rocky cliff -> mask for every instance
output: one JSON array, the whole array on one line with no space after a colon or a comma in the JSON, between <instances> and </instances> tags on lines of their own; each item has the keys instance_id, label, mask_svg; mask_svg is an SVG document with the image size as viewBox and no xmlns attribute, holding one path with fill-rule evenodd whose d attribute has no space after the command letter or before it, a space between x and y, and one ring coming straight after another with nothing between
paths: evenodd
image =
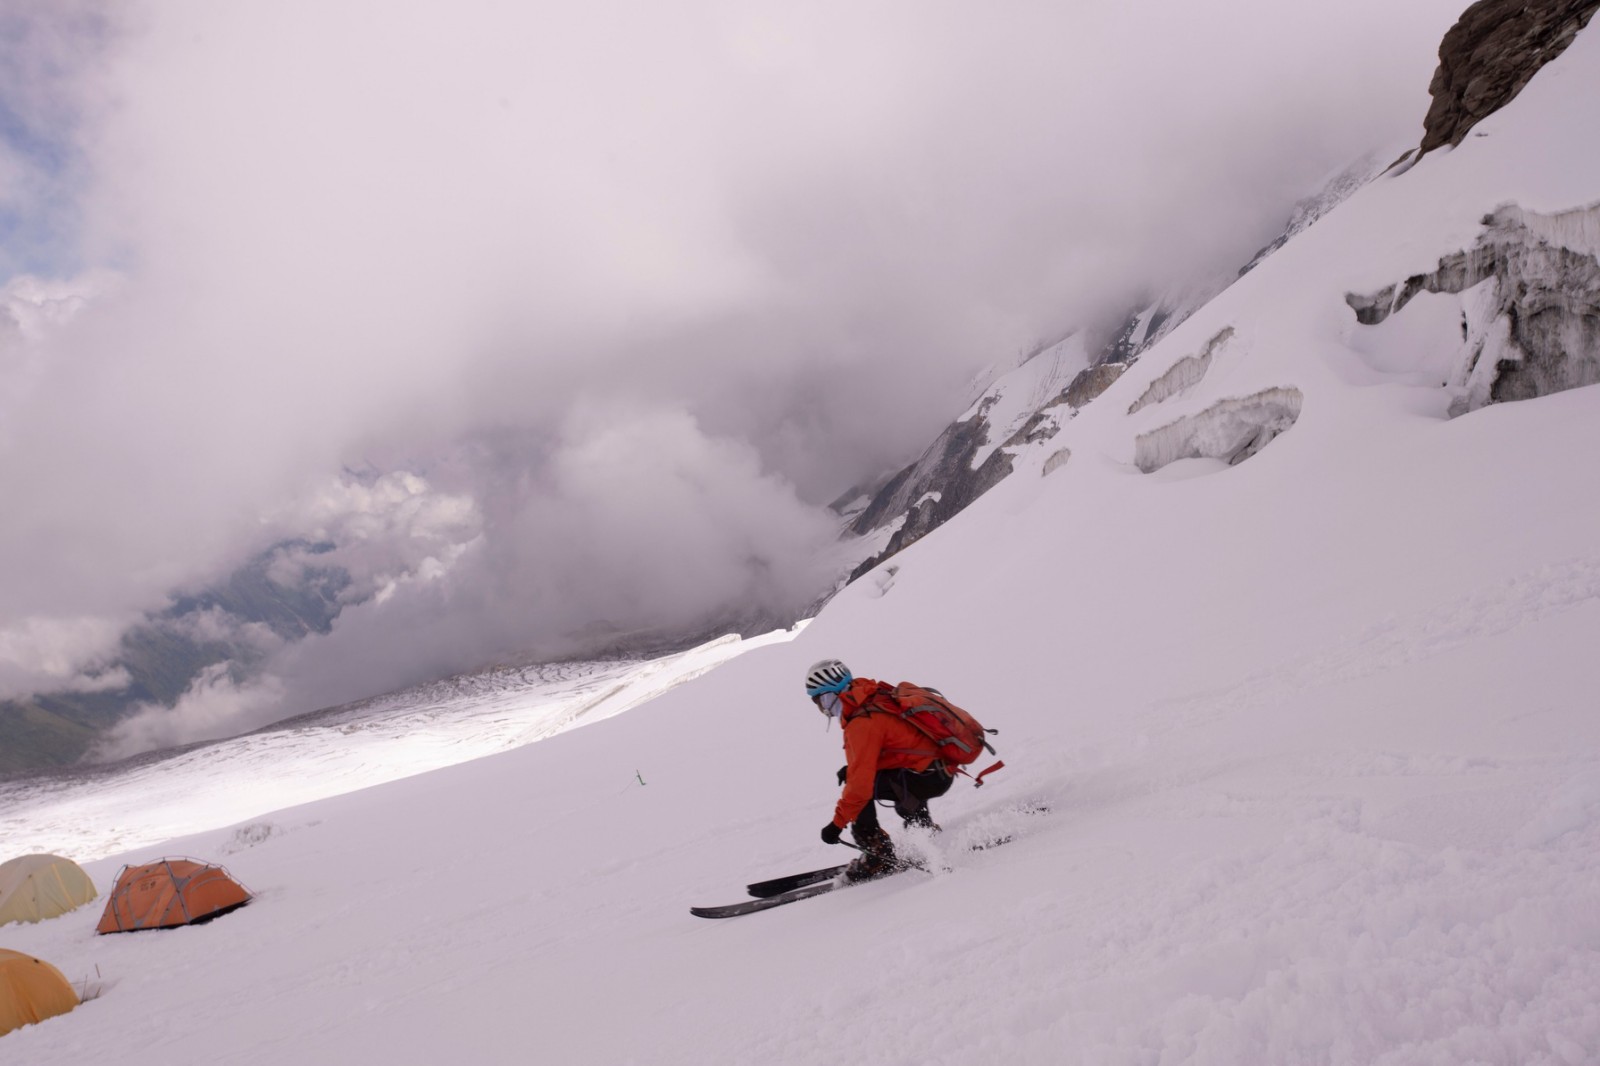
<instances>
[{"instance_id":1,"label":"rocky cliff","mask_svg":"<svg viewBox=\"0 0 1600 1066\"><path fill-rule=\"evenodd\" d=\"M1440 62L1429 88L1433 101L1425 120L1425 134L1419 152L1460 143L1477 123L1509 102L1544 65L1561 54L1600 6L1600 0L1480 0L1468 8L1443 39L1439 52Z\"/></svg>"}]
</instances>

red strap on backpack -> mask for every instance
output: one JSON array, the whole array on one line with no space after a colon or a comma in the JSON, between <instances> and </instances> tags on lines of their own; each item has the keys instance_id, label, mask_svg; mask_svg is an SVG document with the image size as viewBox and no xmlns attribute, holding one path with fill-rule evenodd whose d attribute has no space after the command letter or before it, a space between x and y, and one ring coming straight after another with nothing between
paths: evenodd
<instances>
[{"instance_id":1,"label":"red strap on backpack","mask_svg":"<svg viewBox=\"0 0 1600 1066\"><path fill-rule=\"evenodd\" d=\"M956 772L962 775L971 777L975 788L980 787L983 783L983 778L990 773L1004 768L1005 763L1001 759L975 775L968 774L964 768L957 768Z\"/></svg>"}]
</instances>

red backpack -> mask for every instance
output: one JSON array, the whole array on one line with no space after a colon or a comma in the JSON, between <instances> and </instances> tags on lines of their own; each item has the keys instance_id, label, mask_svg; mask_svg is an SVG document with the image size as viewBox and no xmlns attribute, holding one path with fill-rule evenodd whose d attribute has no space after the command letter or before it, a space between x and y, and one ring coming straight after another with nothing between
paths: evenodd
<instances>
[{"instance_id":1,"label":"red backpack","mask_svg":"<svg viewBox=\"0 0 1600 1066\"><path fill-rule=\"evenodd\" d=\"M938 690L919 686L909 682L901 682L892 689L881 683L875 704L897 715L932 741L940 759L951 773L967 774L965 766L975 761L985 749L992 755L997 754L985 735L999 731L984 728L970 713L946 699ZM981 786L983 777L1004 767L1003 761L998 761L973 777L975 786Z\"/></svg>"}]
</instances>

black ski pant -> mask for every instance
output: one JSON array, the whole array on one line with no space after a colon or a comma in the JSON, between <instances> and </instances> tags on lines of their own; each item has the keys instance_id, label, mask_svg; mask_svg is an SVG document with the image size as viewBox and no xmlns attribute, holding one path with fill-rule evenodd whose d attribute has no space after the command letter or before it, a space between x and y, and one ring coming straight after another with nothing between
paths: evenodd
<instances>
[{"instance_id":1,"label":"black ski pant","mask_svg":"<svg viewBox=\"0 0 1600 1066\"><path fill-rule=\"evenodd\" d=\"M864 837L876 837L881 831L877 810L877 800L890 801L907 825L932 825L928 811L928 801L948 793L954 778L941 767L935 766L923 771L914 771L902 768L879 771L876 776L873 802L869 802L857 816L852 825L852 835L858 844L865 846Z\"/></svg>"}]
</instances>

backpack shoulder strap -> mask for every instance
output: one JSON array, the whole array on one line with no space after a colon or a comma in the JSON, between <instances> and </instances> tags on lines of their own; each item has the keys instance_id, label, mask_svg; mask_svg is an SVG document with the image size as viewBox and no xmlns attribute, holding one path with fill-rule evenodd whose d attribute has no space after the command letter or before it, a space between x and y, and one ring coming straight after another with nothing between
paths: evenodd
<instances>
[{"instance_id":1,"label":"backpack shoulder strap","mask_svg":"<svg viewBox=\"0 0 1600 1066\"><path fill-rule=\"evenodd\" d=\"M901 707L894 697L895 689L882 681L876 683L876 687L863 698L854 710L842 716L842 724L876 712L886 712L901 715Z\"/></svg>"}]
</instances>

